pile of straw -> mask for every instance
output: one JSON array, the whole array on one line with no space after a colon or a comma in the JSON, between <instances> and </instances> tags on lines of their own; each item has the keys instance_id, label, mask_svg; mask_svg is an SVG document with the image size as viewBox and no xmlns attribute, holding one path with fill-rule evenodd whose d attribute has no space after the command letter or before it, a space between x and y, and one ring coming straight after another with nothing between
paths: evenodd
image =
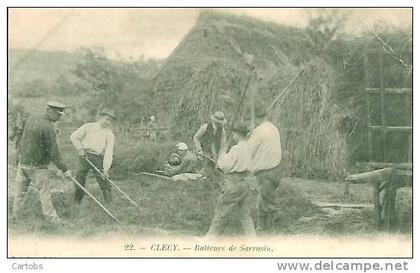
<instances>
[{"instance_id":1,"label":"pile of straw","mask_svg":"<svg viewBox=\"0 0 420 273\"><path fill-rule=\"evenodd\" d=\"M250 104L251 92L254 92L257 105L269 106L289 82L303 69L302 73L284 93L270 112L270 119L280 129L284 161L287 166L291 166L290 173L303 177L335 179L344 175L347 157L345 137L340 134L337 128L340 117L332 97L336 76L333 69L327 63L311 54L310 40L303 31L264 23L249 19L210 14L203 14L197 24L174 51L156 77L156 92L164 98L168 97L174 107L169 110L173 114L172 133L175 138L190 142L193 135L200 125L209 120L211 113L218 110L224 111L230 123L236 111L242 92L246 91L246 97L240 109L236 122L250 121ZM251 68L244 60L245 54L251 54L254 59ZM166 89L162 86L173 86Z\"/></svg>"}]
</instances>

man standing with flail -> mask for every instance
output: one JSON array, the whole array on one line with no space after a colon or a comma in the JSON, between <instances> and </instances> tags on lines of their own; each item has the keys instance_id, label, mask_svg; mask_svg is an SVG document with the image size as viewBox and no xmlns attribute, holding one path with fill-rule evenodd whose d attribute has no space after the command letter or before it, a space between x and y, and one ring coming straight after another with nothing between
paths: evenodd
<instances>
[{"instance_id":1,"label":"man standing with flail","mask_svg":"<svg viewBox=\"0 0 420 273\"><path fill-rule=\"evenodd\" d=\"M281 179L280 162L282 158L280 138L280 134L278 128L268 120L268 114L266 108L256 108L256 127L252 132L248 141L251 157L251 162L249 171L256 176L259 187L259 193L257 199L257 231L265 231L274 225L273 215L278 206L276 199L276 190L279 185Z\"/></svg>"},{"instance_id":2,"label":"man standing with flail","mask_svg":"<svg viewBox=\"0 0 420 273\"><path fill-rule=\"evenodd\" d=\"M64 114L65 105L57 102L48 102L46 113L39 115L31 115L25 123L19 143L18 150L18 167L16 180L12 219L18 219L21 215L24 203L24 198L31 183L38 191L44 218L53 223L64 223L57 214L51 199L50 185L48 177L48 165L52 162L64 173L65 177L70 178L71 174L63 160L60 154L56 139L56 135L53 123L58 121Z\"/></svg>"},{"instance_id":3,"label":"man standing with flail","mask_svg":"<svg viewBox=\"0 0 420 273\"><path fill-rule=\"evenodd\" d=\"M83 125L71 134L70 138L73 145L78 151L79 157L76 174L76 180L83 186L85 186L87 174L92 167L86 159L93 163L98 169L103 171L101 175L95 171L96 180L102 192L106 204L110 204L112 200L111 190L111 186L107 179L109 176L109 170L111 166L113 158L114 140L114 134L110 127L116 118L115 112L111 110L105 109L99 112L99 120L95 123L87 123ZM80 188L76 187L74 197L76 204L81 204L84 194L84 193Z\"/></svg>"},{"instance_id":4,"label":"man standing with flail","mask_svg":"<svg viewBox=\"0 0 420 273\"><path fill-rule=\"evenodd\" d=\"M251 196L250 185L247 180L249 165L251 159L247 144L247 139L249 130L247 126L243 125L239 125L232 129L232 136L236 144L227 152L228 147L226 142L222 143L218 160L218 167L224 172L221 176L222 184L221 182L222 192L217 202L212 222L208 231L207 236L214 236L223 235L227 227L234 216L238 217L241 224L244 235L249 236L255 236L255 229L251 214L251 207L250 202Z\"/></svg>"}]
</instances>

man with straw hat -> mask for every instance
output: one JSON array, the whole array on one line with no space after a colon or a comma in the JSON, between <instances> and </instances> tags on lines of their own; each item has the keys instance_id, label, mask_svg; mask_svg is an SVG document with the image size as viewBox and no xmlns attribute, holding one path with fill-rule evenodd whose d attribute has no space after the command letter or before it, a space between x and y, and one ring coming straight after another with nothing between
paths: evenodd
<instances>
[{"instance_id":1,"label":"man with straw hat","mask_svg":"<svg viewBox=\"0 0 420 273\"><path fill-rule=\"evenodd\" d=\"M266 230L273 226L273 212L277 209L276 192L277 187L279 186L281 174L279 165L282 157L281 150L280 136L278 128L268 120L268 114L266 108L262 107L258 107L255 111L256 123L256 127L252 132L248 141L251 157L251 163L249 167L249 171L255 174L259 187L259 193L257 199L257 230L260 231Z\"/></svg>"},{"instance_id":2,"label":"man with straw hat","mask_svg":"<svg viewBox=\"0 0 420 273\"><path fill-rule=\"evenodd\" d=\"M251 195L250 184L247 180L249 165L251 160L247 142L249 130L247 126L243 125L237 125L232 130L232 137L236 143L227 153L227 142L223 143L220 150L220 155L218 159L218 166L223 172L221 179L222 192L217 202L213 218L207 236L213 236L222 235L232 218L238 217L245 235L248 236L255 236L255 229L251 214L251 208L250 203Z\"/></svg>"},{"instance_id":3,"label":"man with straw hat","mask_svg":"<svg viewBox=\"0 0 420 273\"><path fill-rule=\"evenodd\" d=\"M111 186L107 180L110 167L113 159L114 139L115 139L114 134L111 128L113 122L116 118L115 111L108 109L104 109L99 112L99 120L95 123L87 123L83 125L71 134L70 138L73 145L78 150L79 157L76 174L76 180L83 186L85 185L87 174L92 167L85 158L86 158L95 165L97 169L102 170L102 175L95 171L96 180L102 192L106 204L110 204L112 200L111 191ZM84 193L80 188L76 187L74 197L76 204L80 204L82 201Z\"/></svg>"},{"instance_id":4,"label":"man with straw hat","mask_svg":"<svg viewBox=\"0 0 420 273\"><path fill-rule=\"evenodd\" d=\"M18 167L16 179L15 192L12 218L16 219L20 217L24 202L24 198L30 184L32 183L39 193L43 215L46 220L55 223L61 223L63 222L59 217L52 203L48 175L48 165L52 162L64 173L65 177L70 178L71 174L63 160L60 154L56 139L56 135L53 123L57 122L65 113L64 112L66 105L58 102L48 102L46 112L41 115L31 115L26 121L19 144L18 151Z\"/></svg>"},{"instance_id":5,"label":"man with straw hat","mask_svg":"<svg viewBox=\"0 0 420 273\"><path fill-rule=\"evenodd\" d=\"M220 111L216 111L210 118L210 121L202 125L196 133L193 138L194 144L198 155L206 155L210 157L214 160L217 160L218 155L221 143L223 142L226 137L226 133L225 126L227 124L227 120L224 113Z\"/></svg>"}]
</instances>

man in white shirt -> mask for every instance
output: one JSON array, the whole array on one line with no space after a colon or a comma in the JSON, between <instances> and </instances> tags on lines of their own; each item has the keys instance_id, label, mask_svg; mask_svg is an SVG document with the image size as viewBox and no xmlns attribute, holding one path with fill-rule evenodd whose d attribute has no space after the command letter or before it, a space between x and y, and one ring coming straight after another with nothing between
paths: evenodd
<instances>
[{"instance_id":1,"label":"man in white shirt","mask_svg":"<svg viewBox=\"0 0 420 273\"><path fill-rule=\"evenodd\" d=\"M83 186L85 185L87 174L92 167L85 159L86 158L90 160L99 170L103 170L101 175L96 171L94 171L97 182L102 192L105 201L108 205L112 201L111 190L111 185L107 180L110 167L113 159L114 135L110 127L116 118L114 111L106 109L99 112L99 120L95 123L87 123L83 125L71 134L70 138L73 145L78 150L79 158L76 174L76 180ZM84 195L84 192L76 186L74 200L79 204L81 203Z\"/></svg>"},{"instance_id":2,"label":"man in white shirt","mask_svg":"<svg viewBox=\"0 0 420 273\"><path fill-rule=\"evenodd\" d=\"M218 161L218 167L223 171L222 180L222 192L217 202L212 223L206 236L222 235L228 225L230 220L236 215L239 219L245 235L250 236L255 236L255 229L251 214L250 200L251 196L250 190L250 186L247 180L249 161L250 163L250 154L248 150L246 142L249 130L246 126L241 125L233 128L233 139L237 144L231 147L230 151L227 154L227 146L226 142L222 143L220 150Z\"/></svg>"},{"instance_id":3,"label":"man in white shirt","mask_svg":"<svg viewBox=\"0 0 420 273\"><path fill-rule=\"evenodd\" d=\"M266 230L273 227L274 221L273 217L274 212L277 208L276 194L276 190L279 185L281 177L280 169L279 165L282 157L281 152L281 147L280 136L278 128L267 119L267 113L265 108L256 109L257 126L252 132L248 141L251 157L250 171L255 174L259 185L259 193L257 199L257 230L260 231Z\"/></svg>"}]
</instances>

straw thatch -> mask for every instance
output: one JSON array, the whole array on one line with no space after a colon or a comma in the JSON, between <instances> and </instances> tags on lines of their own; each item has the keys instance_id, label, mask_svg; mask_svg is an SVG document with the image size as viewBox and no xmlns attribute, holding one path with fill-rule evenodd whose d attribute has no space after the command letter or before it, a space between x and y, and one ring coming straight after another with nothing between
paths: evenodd
<instances>
[{"instance_id":1,"label":"straw thatch","mask_svg":"<svg viewBox=\"0 0 420 273\"><path fill-rule=\"evenodd\" d=\"M270 113L270 118L279 128L281 132L284 163L292 168L288 170L298 176L333 178L342 176L347 156L345 139L336 128L339 119L332 98L332 92L335 82L334 70L325 62L314 57L311 51L312 46L309 37L301 30L258 21L243 17L236 17L212 13L204 13L198 20L197 24L175 50L155 76L155 92L163 98L163 108L173 114L172 131L175 138L190 141L194 133L202 123L207 121L212 112L222 109L230 120L236 111L242 92L246 92L245 102L241 105L237 121L249 121L251 92L255 92L255 104L267 107L299 72L303 71L293 84L284 92ZM243 57L250 53L253 57L252 70Z\"/></svg>"},{"instance_id":2,"label":"straw thatch","mask_svg":"<svg viewBox=\"0 0 420 273\"><path fill-rule=\"evenodd\" d=\"M246 92L245 102L241 105L237 121L249 121L251 93L255 94L255 104L267 107L281 94L279 99L270 112L270 118L279 128L281 132L284 160L285 164L292 167L289 171L299 176L335 179L345 175L348 162L365 158L362 142L366 139L364 135L364 96L361 92L365 83L363 69L370 69L363 66L363 57L366 52L360 49L359 43L371 45L370 38L340 40L328 45L316 45L305 30L281 26L244 17L238 17L210 12L206 12L200 16L195 27L191 30L166 61L154 78L154 93L160 97L158 108L174 117L171 124L173 137L190 141L194 133L202 123L207 121L212 112L219 110L224 111L231 122L242 93ZM401 81L390 76L393 85L399 86ZM250 55L254 56L251 64L245 57ZM292 85L287 85L300 73Z\"/></svg>"}]
</instances>

